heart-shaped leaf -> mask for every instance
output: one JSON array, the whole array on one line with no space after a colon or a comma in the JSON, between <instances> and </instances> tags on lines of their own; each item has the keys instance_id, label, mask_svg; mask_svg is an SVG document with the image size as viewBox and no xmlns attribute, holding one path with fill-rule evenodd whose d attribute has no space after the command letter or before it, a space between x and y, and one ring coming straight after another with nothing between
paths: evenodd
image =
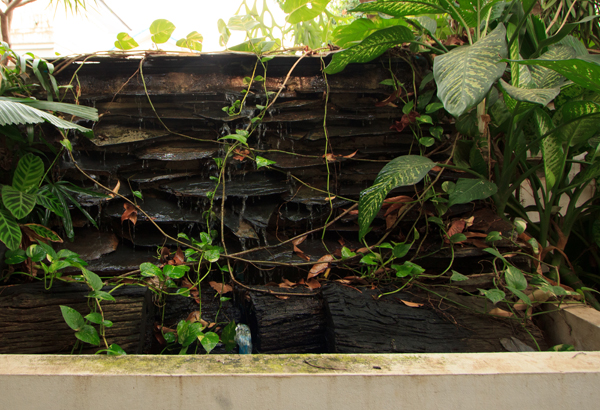
<instances>
[{"instance_id":1,"label":"heart-shaped leaf","mask_svg":"<svg viewBox=\"0 0 600 410\"><path fill-rule=\"evenodd\" d=\"M170 39L171 35L176 28L174 24L169 21L165 19L157 19L150 26L149 30L152 35L151 39L155 44L159 44L166 43Z\"/></svg>"}]
</instances>

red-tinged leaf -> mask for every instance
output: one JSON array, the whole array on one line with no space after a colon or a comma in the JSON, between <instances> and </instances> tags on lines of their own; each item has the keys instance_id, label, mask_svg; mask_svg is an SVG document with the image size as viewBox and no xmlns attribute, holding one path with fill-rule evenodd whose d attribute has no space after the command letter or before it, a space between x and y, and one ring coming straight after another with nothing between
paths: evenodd
<instances>
[{"instance_id":1,"label":"red-tinged leaf","mask_svg":"<svg viewBox=\"0 0 600 410\"><path fill-rule=\"evenodd\" d=\"M398 100L398 99L401 95L403 90L402 88L399 88L395 91L389 96L384 100L375 104L376 107L380 107L389 106L387 105L395 106L393 103Z\"/></svg>"},{"instance_id":2,"label":"red-tinged leaf","mask_svg":"<svg viewBox=\"0 0 600 410\"><path fill-rule=\"evenodd\" d=\"M209 284L219 295L222 295L233 291L233 289L230 285L214 282L216 281L210 281Z\"/></svg>"},{"instance_id":3,"label":"red-tinged leaf","mask_svg":"<svg viewBox=\"0 0 600 410\"><path fill-rule=\"evenodd\" d=\"M395 121L394 124L389 128L395 130L399 132L401 132L408 126L415 123L417 117L420 117L420 115L417 111L413 111L408 114L404 114L401 119L400 121Z\"/></svg>"},{"instance_id":4,"label":"red-tinged leaf","mask_svg":"<svg viewBox=\"0 0 600 410\"><path fill-rule=\"evenodd\" d=\"M362 247L364 248L358 248L360 249L356 250L356 253L359 253L364 254L370 252L370 249L366 247Z\"/></svg>"},{"instance_id":5,"label":"red-tinged leaf","mask_svg":"<svg viewBox=\"0 0 600 410\"><path fill-rule=\"evenodd\" d=\"M298 280L298 285L305 285L305 282L303 278L300 278L299 282Z\"/></svg>"},{"instance_id":6,"label":"red-tinged leaf","mask_svg":"<svg viewBox=\"0 0 600 410\"><path fill-rule=\"evenodd\" d=\"M418 308L423 306L425 304L421 303L417 303L404 300L401 300L401 302L405 305L409 307Z\"/></svg>"},{"instance_id":7,"label":"red-tinged leaf","mask_svg":"<svg viewBox=\"0 0 600 410\"><path fill-rule=\"evenodd\" d=\"M195 288L192 290L190 290L190 294L194 300L197 304L200 304L199 291Z\"/></svg>"},{"instance_id":8,"label":"red-tinged leaf","mask_svg":"<svg viewBox=\"0 0 600 410\"><path fill-rule=\"evenodd\" d=\"M135 225L137 221L137 211L135 207L129 203L125 202L123 205L125 210L124 211L121 217L122 224L125 220L129 220Z\"/></svg>"},{"instance_id":9,"label":"red-tinged leaf","mask_svg":"<svg viewBox=\"0 0 600 410\"><path fill-rule=\"evenodd\" d=\"M358 215L359 211L356 209L354 210L352 210L347 213L347 215L353 216ZM346 212L346 210L344 209L341 210L344 212Z\"/></svg>"},{"instance_id":10,"label":"red-tinged leaf","mask_svg":"<svg viewBox=\"0 0 600 410\"><path fill-rule=\"evenodd\" d=\"M191 290L196 288L196 286L189 281L185 276L182 280L181 285L183 287Z\"/></svg>"},{"instance_id":11,"label":"red-tinged leaf","mask_svg":"<svg viewBox=\"0 0 600 410\"><path fill-rule=\"evenodd\" d=\"M316 289L321 287L321 286L320 282L316 279L314 278L312 278L306 282L306 285L312 290Z\"/></svg>"},{"instance_id":12,"label":"red-tinged leaf","mask_svg":"<svg viewBox=\"0 0 600 410\"><path fill-rule=\"evenodd\" d=\"M342 157L345 158L352 158L357 154L358 150L357 150L353 153Z\"/></svg>"},{"instance_id":13,"label":"red-tinged leaf","mask_svg":"<svg viewBox=\"0 0 600 410\"><path fill-rule=\"evenodd\" d=\"M387 205L388 206L399 203L401 204L406 203L412 202L413 198L409 196L404 195L400 195L400 196L393 197L384 199L382 207Z\"/></svg>"},{"instance_id":14,"label":"red-tinged leaf","mask_svg":"<svg viewBox=\"0 0 600 410\"><path fill-rule=\"evenodd\" d=\"M329 262L333 261L334 259L332 255L326 255L322 257L317 261L317 262L311 269L308 275L307 279L313 278L314 277L325 271L329 268Z\"/></svg>"},{"instance_id":15,"label":"red-tinged leaf","mask_svg":"<svg viewBox=\"0 0 600 410\"><path fill-rule=\"evenodd\" d=\"M280 288L284 288L288 289L293 287L285 283L279 283L278 286Z\"/></svg>"},{"instance_id":16,"label":"red-tinged leaf","mask_svg":"<svg viewBox=\"0 0 600 410\"><path fill-rule=\"evenodd\" d=\"M310 257L309 257L301 250L295 245L293 245L293 250L296 255L302 259L308 262L310 261Z\"/></svg>"},{"instance_id":17,"label":"red-tinged leaf","mask_svg":"<svg viewBox=\"0 0 600 410\"><path fill-rule=\"evenodd\" d=\"M401 209L401 208L405 206L404 204L397 203L390 206L389 207L386 211L384 215L385 216L387 217L388 216L391 214L397 215L398 213L397 211Z\"/></svg>"},{"instance_id":18,"label":"red-tinged leaf","mask_svg":"<svg viewBox=\"0 0 600 410\"><path fill-rule=\"evenodd\" d=\"M464 232L464 235L468 238L484 238L488 236L487 234L478 232Z\"/></svg>"},{"instance_id":19,"label":"red-tinged leaf","mask_svg":"<svg viewBox=\"0 0 600 410\"><path fill-rule=\"evenodd\" d=\"M173 259L175 263L175 265L180 265L185 263L185 256L182 250L178 247L178 248L175 255Z\"/></svg>"},{"instance_id":20,"label":"red-tinged leaf","mask_svg":"<svg viewBox=\"0 0 600 410\"><path fill-rule=\"evenodd\" d=\"M283 284L284 283L289 286L291 287L296 286L296 283L290 281L284 278L283 280Z\"/></svg>"},{"instance_id":21,"label":"red-tinged leaf","mask_svg":"<svg viewBox=\"0 0 600 410\"><path fill-rule=\"evenodd\" d=\"M343 237L342 237L338 239L338 242L342 247L345 246L345 241Z\"/></svg>"},{"instance_id":22,"label":"red-tinged leaf","mask_svg":"<svg viewBox=\"0 0 600 410\"><path fill-rule=\"evenodd\" d=\"M328 162L335 162L336 160L336 156L332 153L327 153L327 154L323 156Z\"/></svg>"},{"instance_id":23,"label":"red-tinged leaf","mask_svg":"<svg viewBox=\"0 0 600 410\"><path fill-rule=\"evenodd\" d=\"M297 246L298 245L299 245L306 240L307 236L308 235L304 235L292 241L292 244Z\"/></svg>"},{"instance_id":24,"label":"red-tinged leaf","mask_svg":"<svg viewBox=\"0 0 600 410\"><path fill-rule=\"evenodd\" d=\"M439 172L443 169L441 167L436 165L437 166L435 166L430 170L434 172ZM463 170L462 172L464 172Z\"/></svg>"}]
</instances>

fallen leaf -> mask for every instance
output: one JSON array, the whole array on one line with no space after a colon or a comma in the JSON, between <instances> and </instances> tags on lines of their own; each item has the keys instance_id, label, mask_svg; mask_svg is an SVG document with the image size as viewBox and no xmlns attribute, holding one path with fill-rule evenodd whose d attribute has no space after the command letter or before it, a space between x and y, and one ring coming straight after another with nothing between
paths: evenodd
<instances>
[{"instance_id":1,"label":"fallen leaf","mask_svg":"<svg viewBox=\"0 0 600 410\"><path fill-rule=\"evenodd\" d=\"M464 235L468 238L483 238L488 236L487 234L478 232L464 232Z\"/></svg>"},{"instance_id":2,"label":"fallen leaf","mask_svg":"<svg viewBox=\"0 0 600 410\"><path fill-rule=\"evenodd\" d=\"M417 111L412 111L408 114L404 114L401 119L400 121L394 121L394 125L391 126L390 129L393 129L399 132L402 132L406 127L407 126L416 122L416 118L421 116L420 115Z\"/></svg>"},{"instance_id":3,"label":"fallen leaf","mask_svg":"<svg viewBox=\"0 0 600 410\"><path fill-rule=\"evenodd\" d=\"M123 205L125 210L122 215L121 220L122 224L125 220L129 220L135 225L137 221L137 211L135 207L126 201Z\"/></svg>"},{"instance_id":4,"label":"fallen leaf","mask_svg":"<svg viewBox=\"0 0 600 410\"><path fill-rule=\"evenodd\" d=\"M344 158L352 158L357 154L358 150L357 150L353 153L345 156L341 156Z\"/></svg>"},{"instance_id":5,"label":"fallen leaf","mask_svg":"<svg viewBox=\"0 0 600 410\"><path fill-rule=\"evenodd\" d=\"M414 198L404 195L394 197L390 198L385 198L382 206L399 203L403 203L412 202Z\"/></svg>"},{"instance_id":6,"label":"fallen leaf","mask_svg":"<svg viewBox=\"0 0 600 410\"><path fill-rule=\"evenodd\" d=\"M329 266L329 262L333 261L334 259L332 255L326 255L322 257L317 261L317 262L311 269L309 272L307 279L313 278L314 277L325 271Z\"/></svg>"},{"instance_id":7,"label":"fallen leaf","mask_svg":"<svg viewBox=\"0 0 600 410\"><path fill-rule=\"evenodd\" d=\"M283 280L283 284L284 283L289 286L291 287L292 286L296 286L296 283L290 281L284 278Z\"/></svg>"},{"instance_id":8,"label":"fallen leaf","mask_svg":"<svg viewBox=\"0 0 600 410\"><path fill-rule=\"evenodd\" d=\"M472 226L474 222L475 217L473 216L470 217L465 219L464 220L465 224L465 228L468 228Z\"/></svg>"},{"instance_id":9,"label":"fallen leaf","mask_svg":"<svg viewBox=\"0 0 600 410\"><path fill-rule=\"evenodd\" d=\"M370 249L366 247L362 247L364 248L359 248L357 251L356 249L356 253L360 253L362 254L370 252Z\"/></svg>"},{"instance_id":10,"label":"fallen leaf","mask_svg":"<svg viewBox=\"0 0 600 410\"><path fill-rule=\"evenodd\" d=\"M113 188L111 194L110 192L108 196L111 198L114 198L116 193L118 193L118 192L120 188L120 182L118 179L117 182L115 186L115 188Z\"/></svg>"},{"instance_id":11,"label":"fallen leaf","mask_svg":"<svg viewBox=\"0 0 600 410\"><path fill-rule=\"evenodd\" d=\"M351 216L358 215L359 211L356 209L354 210L350 210L352 211L347 212L347 215L353 215ZM346 209L342 209L343 213L344 212L348 211Z\"/></svg>"},{"instance_id":12,"label":"fallen leaf","mask_svg":"<svg viewBox=\"0 0 600 410\"><path fill-rule=\"evenodd\" d=\"M335 160L336 156L332 153L327 153L327 154L323 156L329 162L335 162L336 158Z\"/></svg>"},{"instance_id":13,"label":"fallen leaf","mask_svg":"<svg viewBox=\"0 0 600 410\"><path fill-rule=\"evenodd\" d=\"M306 240L307 236L308 235L304 235L292 241L292 244L297 246L298 245L299 245Z\"/></svg>"},{"instance_id":14,"label":"fallen leaf","mask_svg":"<svg viewBox=\"0 0 600 410\"><path fill-rule=\"evenodd\" d=\"M456 220L454 221L453 221L447 232L447 238L451 238L454 235L458 233L462 233L465 228L466 224L464 220Z\"/></svg>"},{"instance_id":15,"label":"fallen leaf","mask_svg":"<svg viewBox=\"0 0 600 410\"><path fill-rule=\"evenodd\" d=\"M414 307L416 308L421 307L425 304L421 303L417 303L404 300L400 300L402 303L409 307Z\"/></svg>"},{"instance_id":16,"label":"fallen leaf","mask_svg":"<svg viewBox=\"0 0 600 410\"><path fill-rule=\"evenodd\" d=\"M165 264L170 256L170 251L168 247L164 246L161 248L160 257L160 262Z\"/></svg>"},{"instance_id":17,"label":"fallen leaf","mask_svg":"<svg viewBox=\"0 0 600 410\"><path fill-rule=\"evenodd\" d=\"M316 289L321 287L321 286L320 282L316 279L314 278L312 278L306 282L306 285L312 290Z\"/></svg>"},{"instance_id":18,"label":"fallen leaf","mask_svg":"<svg viewBox=\"0 0 600 410\"><path fill-rule=\"evenodd\" d=\"M182 250L178 247L178 248L174 257L175 265L180 265L185 263L185 256Z\"/></svg>"},{"instance_id":19,"label":"fallen leaf","mask_svg":"<svg viewBox=\"0 0 600 410\"><path fill-rule=\"evenodd\" d=\"M193 311L187 316L186 321L190 322L191 323L198 322L200 319L200 311Z\"/></svg>"},{"instance_id":20,"label":"fallen leaf","mask_svg":"<svg viewBox=\"0 0 600 410\"><path fill-rule=\"evenodd\" d=\"M439 172L443 169L441 167L436 165L437 166L435 166L430 170L434 172Z\"/></svg>"},{"instance_id":21,"label":"fallen leaf","mask_svg":"<svg viewBox=\"0 0 600 410\"><path fill-rule=\"evenodd\" d=\"M494 308L487 313L494 316L503 317L512 317L514 313L506 311L499 308Z\"/></svg>"},{"instance_id":22,"label":"fallen leaf","mask_svg":"<svg viewBox=\"0 0 600 410\"><path fill-rule=\"evenodd\" d=\"M334 196L327 197L326 196L325 201L331 201L336 198L335 194Z\"/></svg>"},{"instance_id":23,"label":"fallen leaf","mask_svg":"<svg viewBox=\"0 0 600 410\"><path fill-rule=\"evenodd\" d=\"M235 149L234 151L237 155L232 156L233 160L242 161L250 154L250 151L246 149L242 150L238 149Z\"/></svg>"},{"instance_id":24,"label":"fallen leaf","mask_svg":"<svg viewBox=\"0 0 600 410\"><path fill-rule=\"evenodd\" d=\"M217 283L216 281L210 281L209 284L219 295L222 295L233 291L233 288L229 285L221 283Z\"/></svg>"},{"instance_id":25,"label":"fallen leaf","mask_svg":"<svg viewBox=\"0 0 600 410\"><path fill-rule=\"evenodd\" d=\"M274 295L276 296L276 298L280 299L285 300L289 299L289 296Z\"/></svg>"},{"instance_id":26,"label":"fallen leaf","mask_svg":"<svg viewBox=\"0 0 600 410\"><path fill-rule=\"evenodd\" d=\"M393 213L386 216L386 230L390 230L394 225L398 219L398 215Z\"/></svg>"}]
</instances>

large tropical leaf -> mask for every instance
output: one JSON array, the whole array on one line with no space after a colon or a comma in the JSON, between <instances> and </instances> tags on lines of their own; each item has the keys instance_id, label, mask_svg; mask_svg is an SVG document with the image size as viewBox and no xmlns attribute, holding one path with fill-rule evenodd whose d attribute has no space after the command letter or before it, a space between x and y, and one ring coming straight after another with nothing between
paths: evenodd
<instances>
[{"instance_id":1,"label":"large tropical leaf","mask_svg":"<svg viewBox=\"0 0 600 410\"><path fill-rule=\"evenodd\" d=\"M82 132L88 137L93 138L93 131L89 129L59 118L53 115L38 109L22 103L4 99L6 100L0 100L0 125L17 124L34 124L46 121L59 128L64 129L73 129Z\"/></svg>"},{"instance_id":2,"label":"large tropical leaf","mask_svg":"<svg viewBox=\"0 0 600 410\"><path fill-rule=\"evenodd\" d=\"M330 74L341 72L349 63L364 63L372 60L377 57L390 48L402 43L409 42L414 40L414 35L409 28L402 26L396 26L380 30L370 35L359 44L337 53L333 57L330 63L323 72Z\"/></svg>"},{"instance_id":3,"label":"large tropical leaf","mask_svg":"<svg viewBox=\"0 0 600 410\"><path fill-rule=\"evenodd\" d=\"M507 56L506 31L501 23L494 31L473 45L459 47L446 54L436 57L434 61L433 70L438 89L438 97L442 102L446 110L453 115L458 117L481 101L489 91L492 86L504 73L506 63L499 61Z\"/></svg>"},{"instance_id":4,"label":"large tropical leaf","mask_svg":"<svg viewBox=\"0 0 600 410\"><path fill-rule=\"evenodd\" d=\"M553 100L561 91L560 87L544 89L545 88L540 89L522 88L514 87L504 81L501 78L499 82L504 91L513 99L517 101L538 104L545 106Z\"/></svg>"},{"instance_id":5,"label":"large tropical leaf","mask_svg":"<svg viewBox=\"0 0 600 410\"><path fill-rule=\"evenodd\" d=\"M311 20L320 15L325 9L328 4L331 0L286 0L280 5L283 11L288 14L286 21L291 24L299 23L305 21Z\"/></svg>"},{"instance_id":6,"label":"large tropical leaf","mask_svg":"<svg viewBox=\"0 0 600 410\"><path fill-rule=\"evenodd\" d=\"M563 126L557 128L559 137L563 141L569 142L571 146L576 146L586 142L600 131L599 125L600 119L600 104L587 101L572 101L564 105L559 112L562 114L562 122Z\"/></svg>"},{"instance_id":7,"label":"large tropical leaf","mask_svg":"<svg viewBox=\"0 0 600 410\"><path fill-rule=\"evenodd\" d=\"M395 17L413 16L417 15L428 14L445 13L446 11L440 4L438 0L421 1L417 0L393 1L395 0L378 0L380 1L362 3L350 11L354 12L374 13L379 12Z\"/></svg>"},{"instance_id":8,"label":"large tropical leaf","mask_svg":"<svg viewBox=\"0 0 600 410\"><path fill-rule=\"evenodd\" d=\"M531 75L538 88L549 88L559 86L564 82L564 77L555 71L551 69L541 66L531 66ZM553 47L547 52L540 56L538 60L567 60L576 56L576 51L571 47L563 45L559 45Z\"/></svg>"},{"instance_id":9,"label":"large tropical leaf","mask_svg":"<svg viewBox=\"0 0 600 410\"><path fill-rule=\"evenodd\" d=\"M20 159L14 174L13 179L12 186L17 190L25 192L35 187L37 188L44 173L44 165L42 160L37 156L31 153L28 153Z\"/></svg>"},{"instance_id":10,"label":"large tropical leaf","mask_svg":"<svg viewBox=\"0 0 600 410\"><path fill-rule=\"evenodd\" d=\"M8 211L4 210L0 210L0 240L6 245L8 249L13 250L18 249L22 238L22 234L18 224L13 217Z\"/></svg>"},{"instance_id":11,"label":"large tropical leaf","mask_svg":"<svg viewBox=\"0 0 600 410\"><path fill-rule=\"evenodd\" d=\"M541 142L541 149L543 158L546 183L546 187L549 192L552 189L560 177L563 171L564 161L564 154L563 144L556 133L548 134L554 127L552 120L546 112L540 108L536 108L532 118L534 125L535 133L538 138L547 135Z\"/></svg>"},{"instance_id":12,"label":"large tropical leaf","mask_svg":"<svg viewBox=\"0 0 600 410\"><path fill-rule=\"evenodd\" d=\"M460 178L456 183L454 190L450 193L449 198L448 206L466 203L476 200L486 199L497 192L497 186L492 182L482 179L474 179Z\"/></svg>"},{"instance_id":13,"label":"large tropical leaf","mask_svg":"<svg viewBox=\"0 0 600 410\"><path fill-rule=\"evenodd\" d=\"M586 56L581 56L564 60L554 60L532 59L516 61L517 63L521 64L542 66L553 70L577 84L585 88L596 92L600 92L600 66L600 56L596 55L588 55Z\"/></svg>"},{"instance_id":14,"label":"large tropical leaf","mask_svg":"<svg viewBox=\"0 0 600 410\"><path fill-rule=\"evenodd\" d=\"M12 214L17 219L21 219L27 216L32 211L36 204L36 195L17 190L10 186L6 185L2 187L2 200L5 206Z\"/></svg>"},{"instance_id":15,"label":"large tropical leaf","mask_svg":"<svg viewBox=\"0 0 600 410\"><path fill-rule=\"evenodd\" d=\"M360 195L359 208L359 238L363 238L368 231L370 225L382 205L384 199L391 190L398 187L416 184L421 181L424 177L435 165L429 158L418 156L407 155L400 157L394 159L384 166L379 173L372 186L362 191Z\"/></svg>"},{"instance_id":16,"label":"large tropical leaf","mask_svg":"<svg viewBox=\"0 0 600 410\"><path fill-rule=\"evenodd\" d=\"M376 18L372 19L368 18L362 18L354 21L350 24L344 25L338 25L334 30L332 34L332 39L333 43L343 48L345 48L353 43L360 42L368 36L381 29L399 25L408 25L404 20L396 19L388 19Z\"/></svg>"},{"instance_id":17,"label":"large tropical leaf","mask_svg":"<svg viewBox=\"0 0 600 410\"><path fill-rule=\"evenodd\" d=\"M29 98L0 97L0 100L18 102L39 109L44 110L61 112L79 117L80 118L93 121L98 121L98 110L92 107L80 105L47 101L37 100Z\"/></svg>"}]
</instances>

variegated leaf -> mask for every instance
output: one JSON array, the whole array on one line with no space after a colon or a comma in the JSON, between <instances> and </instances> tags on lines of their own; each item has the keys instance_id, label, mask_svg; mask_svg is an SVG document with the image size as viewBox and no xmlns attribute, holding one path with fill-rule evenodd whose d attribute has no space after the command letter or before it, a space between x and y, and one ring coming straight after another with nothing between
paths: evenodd
<instances>
[{"instance_id":1,"label":"variegated leaf","mask_svg":"<svg viewBox=\"0 0 600 410\"><path fill-rule=\"evenodd\" d=\"M433 70L438 89L437 95L448 112L457 117L476 105L483 99L493 85L502 75L506 67L506 63L499 61L507 57L506 30L501 23L495 30L473 45L459 47L446 54L436 57L434 61Z\"/></svg>"},{"instance_id":2,"label":"variegated leaf","mask_svg":"<svg viewBox=\"0 0 600 410\"><path fill-rule=\"evenodd\" d=\"M24 224L23 227L32 231L38 236L43 239L47 239L53 242L62 243L63 241L60 236L50 229L42 225L36 224Z\"/></svg>"},{"instance_id":3,"label":"variegated leaf","mask_svg":"<svg viewBox=\"0 0 600 410\"><path fill-rule=\"evenodd\" d=\"M14 174L12 185L16 190L24 191L25 192L32 188L37 187L44 173L44 165L42 160L37 156L31 153L28 153L20 159Z\"/></svg>"},{"instance_id":4,"label":"variegated leaf","mask_svg":"<svg viewBox=\"0 0 600 410\"><path fill-rule=\"evenodd\" d=\"M564 154L563 143L558 137L555 132L546 136L541 142L541 149L543 158L546 183L547 190L550 191L554 186L559 177L562 175L564 164ZM533 120L536 136L539 138L549 133L554 127L552 120L546 112L538 107L533 114Z\"/></svg>"},{"instance_id":5,"label":"variegated leaf","mask_svg":"<svg viewBox=\"0 0 600 410\"><path fill-rule=\"evenodd\" d=\"M564 77L555 71L551 69L541 66L533 66L531 69L531 74L538 88L547 88L559 86L564 82ZM575 50L571 47L563 45L552 47L549 51L540 56L538 60L567 60L576 56Z\"/></svg>"},{"instance_id":6,"label":"variegated leaf","mask_svg":"<svg viewBox=\"0 0 600 410\"><path fill-rule=\"evenodd\" d=\"M560 87L545 89L534 89L514 87L504 81L505 80L500 79L500 84L504 91L513 99L517 101L538 104L545 106L553 100L561 91Z\"/></svg>"},{"instance_id":7,"label":"variegated leaf","mask_svg":"<svg viewBox=\"0 0 600 410\"><path fill-rule=\"evenodd\" d=\"M551 69L577 84L589 90L600 92L600 81L597 80L600 78L600 56L596 55L588 55L564 60L551 60L531 59L518 61L519 64L523 64L535 66L535 65Z\"/></svg>"},{"instance_id":8,"label":"variegated leaf","mask_svg":"<svg viewBox=\"0 0 600 410\"><path fill-rule=\"evenodd\" d=\"M18 249L22 238L22 234L18 224L13 217L8 211L4 210L0 210L0 240L5 244L8 249L13 250Z\"/></svg>"},{"instance_id":9,"label":"variegated leaf","mask_svg":"<svg viewBox=\"0 0 600 410\"><path fill-rule=\"evenodd\" d=\"M333 74L341 71L350 63L364 63L372 60L377 57L390 48L400 44L414 40L414 35L410 29L404 26L397 26L393 27L387 28L378 31L370 35L360 43L343 51L336 53L329 64L324 71L327 74Z\"/></svg>"},{"instance_id":10,"label":"variegated leaf","mask_svg":"<svg viewBox=\"0 0 600 410\"><path fill-rule=\"evenodd\" d=\"M572 146L576 146L586 142L590 138L599 132L600 110L600 104L587 101L571 101L563 106L558 114L562 114L562 123L565 126L559 127L558 134L562 141L567 141Z\"/></svg>"},{"instance_id":11,"label":"variegated leaf","mask_svg":"<svg viewBox=\"0 0 600 410\"><path fill-rule=\"evenodd\" d=\"M421 181L424 177L435 165L429 158L418 156L409 155L396 158L391 161L383 167L374 182L374 185L362 191L360 195L359 208L359 238L362 239L367 232L371 223L380 209L384 199L391 190L397 187L416 184Z\"/></svg>"},{"instance_id":12,"label":"variegated leaf","mask_svg":"<svg viewBox=\"0 0 600 410\"><path fill-rule=\"evenodd\" d=\"M5 206L12 214L17 219L21 219L28 215L32 211L36 204L36 197L34 194L30 194L17 190L10 186L6 185L2 187L2 200Z\"/></svg>"},{"instance_id":13,"label":"variegated leaf","mask_svg":"<svg viewBox=\"0 0 600 410\"><path fill-rule=\"evenodd\" d=\"M416 0L395 1L389 0L380 0L378 1L362 3L350 11L354 12L373 13L380 12L395 17L413 16L427 14L445 13L446 11L437 0L422 1Z\"/></svg>"}]
</instances>

